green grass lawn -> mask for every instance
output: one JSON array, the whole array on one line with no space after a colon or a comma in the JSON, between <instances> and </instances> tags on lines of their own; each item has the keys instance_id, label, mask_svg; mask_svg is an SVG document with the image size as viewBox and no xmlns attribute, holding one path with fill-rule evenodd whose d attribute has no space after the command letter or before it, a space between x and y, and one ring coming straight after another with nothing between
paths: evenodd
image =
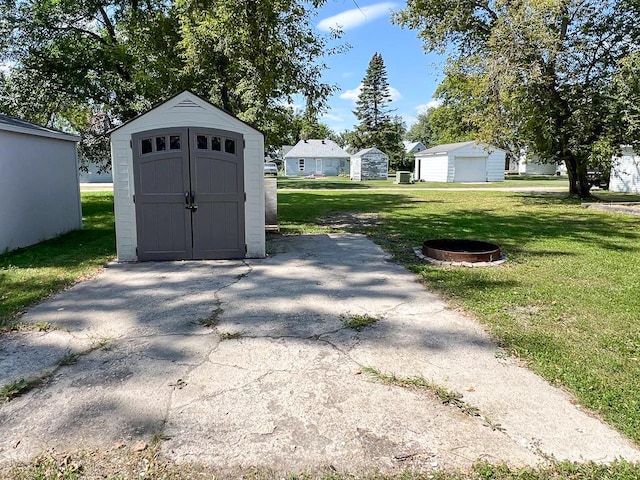
<instances>
[{"instance_id":1,"label":"green grass lawn","mask_svg":"<svg viewBox=\"0 0 640 480\"><path fill-rule=\"evenodd\" d=\"M368 213L368 225L357 227L393 253L421 277L429 288L439 291L453 303L477 316L509 351L530 363L532 368L550 381L566 387L585 405L601 413L608 421L640 444L640 218L585 209L560 195L538 195L508 192L412 191L393 192L369 190L349 191L284 191L279 192L279 220L283 232L327 231L327 219L342 212ZM410 249L425 240L440 237L458 237L488 240L501 244L509 261L502 267L485 269L439 268L417 262ZM379 224L371 225L370 216L379 219Z\"/></svg>"},{"instance_id":2,"label":"green grass lawn","mask_svg":"<svg viewBox=\"0 0 640 480\"><path fill-rule=\"evenodd\" d=\"M513 176L502 182L480 183L453 183L431 182L419 182L407 185L398 185L394 183L395 177L384 180L364 181L360 182L352 181L347 177L298 178L294 177L278 177L278 189L345 189L361 190L389 188L401 190L406 189L443 188L449 189L454 188L501 188L516 187L520 188L537 187L556 187L568 189L568 179L551 176Z\"/></svg>"},{"instance_id":3,"label":"green grass lawn","mask_svg":"<svg viewBox=\"0 0 640 480\"><path fill-rule=\"evenodd\" d=\"M506 349L528 362L536 372L573 392L581 403L599 412L605 419L640 444L640 218L585 209L560 194L534 194L486 191L429 191L414 189L378 190L371 188L328 190L279 190L280 227L284 233L329 231L332 217L350 215L357 230L369 235L420 276L428 287L441 293L453 303L478 317ZM16 314L50 294L98 271L114 255L113 200L111 192L82 193L84 229L34 246L0 256L0 326L7 324ZM427 238L456 237L484 239L500 243L509 260L502 267L486 269L438 268L416 262L410 249ZM621 463L604 466L563 463L549 468L512 470L500 465L479 464L472 472L436 474L435 479L490 478L496 479L537 478L640 478L640 465ZM640 197L601 193L600 201L640 201ZM29 474L21 478L47 478ZM37 468L37 461L24 468ZM338 474L326 478L343 478Z\"/></svg>"},{"instance_id":4,"label":"green grass lawn","mask_svg":"<svg viewBox=\"0 0 640 480\"><path fill-rule=\"evenodd\" d=\"M115 255L114 219L113 214L113 195L109 192L82 193L82 204L84 228L26 248L0 255L0 328L6 327L14 316L28 306L38 302L43 298L72 284L82 278L93 274Z\"/></svg>"}]
</instances>

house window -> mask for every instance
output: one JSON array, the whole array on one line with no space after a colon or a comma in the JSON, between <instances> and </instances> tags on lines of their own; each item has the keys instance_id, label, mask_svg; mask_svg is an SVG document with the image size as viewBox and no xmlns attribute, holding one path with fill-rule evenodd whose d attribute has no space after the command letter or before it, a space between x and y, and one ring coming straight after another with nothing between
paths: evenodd
<instances>
[{"instance_id":1,"label":"house window","mask_svg":"<svg viewBox=\"0 0 640 480\"><path fill-rule=\"evenodd\" d=\"M298 162L299 167L299 171L304 171L305 169L305 159L301 158Z\"/></svg>"}]
</instances>

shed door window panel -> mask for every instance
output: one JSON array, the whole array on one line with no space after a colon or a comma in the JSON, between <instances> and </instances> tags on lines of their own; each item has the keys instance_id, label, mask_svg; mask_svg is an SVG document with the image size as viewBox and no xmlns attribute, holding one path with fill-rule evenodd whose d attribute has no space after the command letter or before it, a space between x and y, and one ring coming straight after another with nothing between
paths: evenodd
<instances>
[{"instance_id":1,"label":"shed door window panel","mask_svg":"<svg viewBox=\"0 0 640 480\"><path fill-rule=\"evenodd\" d=\"M214 135L204 135L198 134L196 137L196 148L199 150L204 150L218 152L222 152L234 155L237 153L237 143L236 139L222 137Z\"/></svg>"},{"instance_id":2,"label":"shed door window panel","mask_svg":"<svg viewBox=\"0 0 640 480\"><path fill-rule=\"evenodd\" d=\"M164 152L168 150L181 150L182 140L181 135L164 135L162 136L156 136L149 138L144 138L140 140L140 151L142 155L152 154L153 153Z\"/></svg>"},{"instance_id":3,"label":"shed door window panel","mask_svg":"<svg viewBox=\"0 0 640 480\"><path fill-rule=\"evenodd\" d=\"M299 171L304 171L305 169L305 159L299 159L298 162Z\"/></svg>"}]
</instances>

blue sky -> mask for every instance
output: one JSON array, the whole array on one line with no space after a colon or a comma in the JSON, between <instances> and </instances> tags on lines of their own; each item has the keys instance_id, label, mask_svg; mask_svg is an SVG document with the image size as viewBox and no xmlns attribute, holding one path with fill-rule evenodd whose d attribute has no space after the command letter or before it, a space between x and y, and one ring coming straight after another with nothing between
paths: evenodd
<instances>
[{"instance_id":1,"label":"blue sky","mask_svg":"<svg viewBox=\"0 0 640 480\"><path fill-rule=\"evenodd\" d=\"M327 33L330 27L340 26L344 33L340 42L352 46L347 52L324 58L328 67L322 80L338 86L339 90L329 99L329 110L319 119L337 132L352 128L358 122L352 112L357 94L357 89L365 75L366 69L374 53L380 53L385 63L389 83L394 99L390 106L396 114L402 116L408 127L413 123L418 112L425 109L427 105L432 105L435 89L442 78L443 58L435 54L425 54L421 42L414 31L401 28L390 21L390 11L404 8L405 2L386 2L362 0L328 0L320 10L315 23L319 33Z\"/></svg>"}]
</instances>

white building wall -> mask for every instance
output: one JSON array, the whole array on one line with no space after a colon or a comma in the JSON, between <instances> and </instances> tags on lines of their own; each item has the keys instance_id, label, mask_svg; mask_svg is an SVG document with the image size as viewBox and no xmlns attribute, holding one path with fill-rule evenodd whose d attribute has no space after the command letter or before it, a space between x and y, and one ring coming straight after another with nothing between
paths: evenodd
<instances>
[{"instance_id":1,"label":"white building wall","mask_svg":"<svg viewBox=\"0 0 640 480\"><path fill-rule=\"evenodd\" d=\"M177 126L215 128L243 133L245 142L244 159L244 186L247 198L245 205L245 241L247 245L247 258L259 258L265 256L265 214L264 191L264 142L262 134L243 123L188 92L184 92L146 114L141 116L111 134L111 148L114 190L114 201L117 255L119 261L137 261L136 251L137 241L135 207L133 200L134 189L133 170L133 154L130 144L132 134L144 131Z\"/></svg>"},{"instance_id":2,"label":"white building wall","mask_svg":"<svg viewBox=\"0 0 640 480\"><path fill-rule=\"evenodd\" d=\"M27 246L82 227L82 219L78 178L76 142L8 131L0 131L0 252Z\"/></svg>"},{"instance_id":3,"label":"white building wall","mask_svg":"<svg viewBox=\"0 0 640 480\"><path fill-rule=\"evenodd\" d=\"M526 155L526 153L521 155L518 165L518 173L522 174L539 175L555 175L557 170L557 165L555 162L549 163L542 163L537 155Z\"/></svg>"},{"instance_id":4,"label":"white building wall","mask_svg":"<svg viewBox=\"0 0 640 480\"><path fill-rule=\"evenodd\" d=\"M284 159L285 167L284 171L286 176L308 176L317 174L317 159L322 162L321 174L327 176L336 176L340 173L350 173L349 158L307 157L289 157ZM304 169L300 171L299 164L299 160L304 158Z\"/></svg>"},{"instance_id":5,"label":"white building wall","mask_svg":"<svg viewBox=\"0 0 640 480\"><path fill-rule=\"evenodd\" d=\"M449 157L446 155L421 155L419 152L415 157L414 177L416 181L420 180L434 182L443 182L452 181L453 177L453 170L449 164ZM452 180L448 180L450 176ZM418 171L420 176L418 177Z\"/></svg>"},{"instance_id":6,"label":"white building wall","mask_svg":"<svg viewBox=\"0 0 640 480\"><path fill-rule=\"evenodd\" d=\"M354 156L355 157L351 157L350 164L350 179L354 181L362 181L362 169L361 171L362 158Z\"/></svg>"},{"instance_id":7,"label":"white building wall","mask_svg":"<svg viewBox=\"0 0 640 480\"><path fill-rule=\"evenodd\" d=\"M634 154L632 150L627 148L623 151L623 155L618 158L614 158L612 161L609 190L613 192L640 194L640 157Z\"/></svg>"},{"instance_id":8,"label":"white building wall","mask_svg":"<svg viewBox=\"0 0 640 480\"><path fill-rule=\"evenodd\" d=\"M505 169L506 153L502 150L494 150L488 155L486 164L487 168L487 181L490 182L500 181L504 181L505 177Z\"/></svg>"}]
</instances>

